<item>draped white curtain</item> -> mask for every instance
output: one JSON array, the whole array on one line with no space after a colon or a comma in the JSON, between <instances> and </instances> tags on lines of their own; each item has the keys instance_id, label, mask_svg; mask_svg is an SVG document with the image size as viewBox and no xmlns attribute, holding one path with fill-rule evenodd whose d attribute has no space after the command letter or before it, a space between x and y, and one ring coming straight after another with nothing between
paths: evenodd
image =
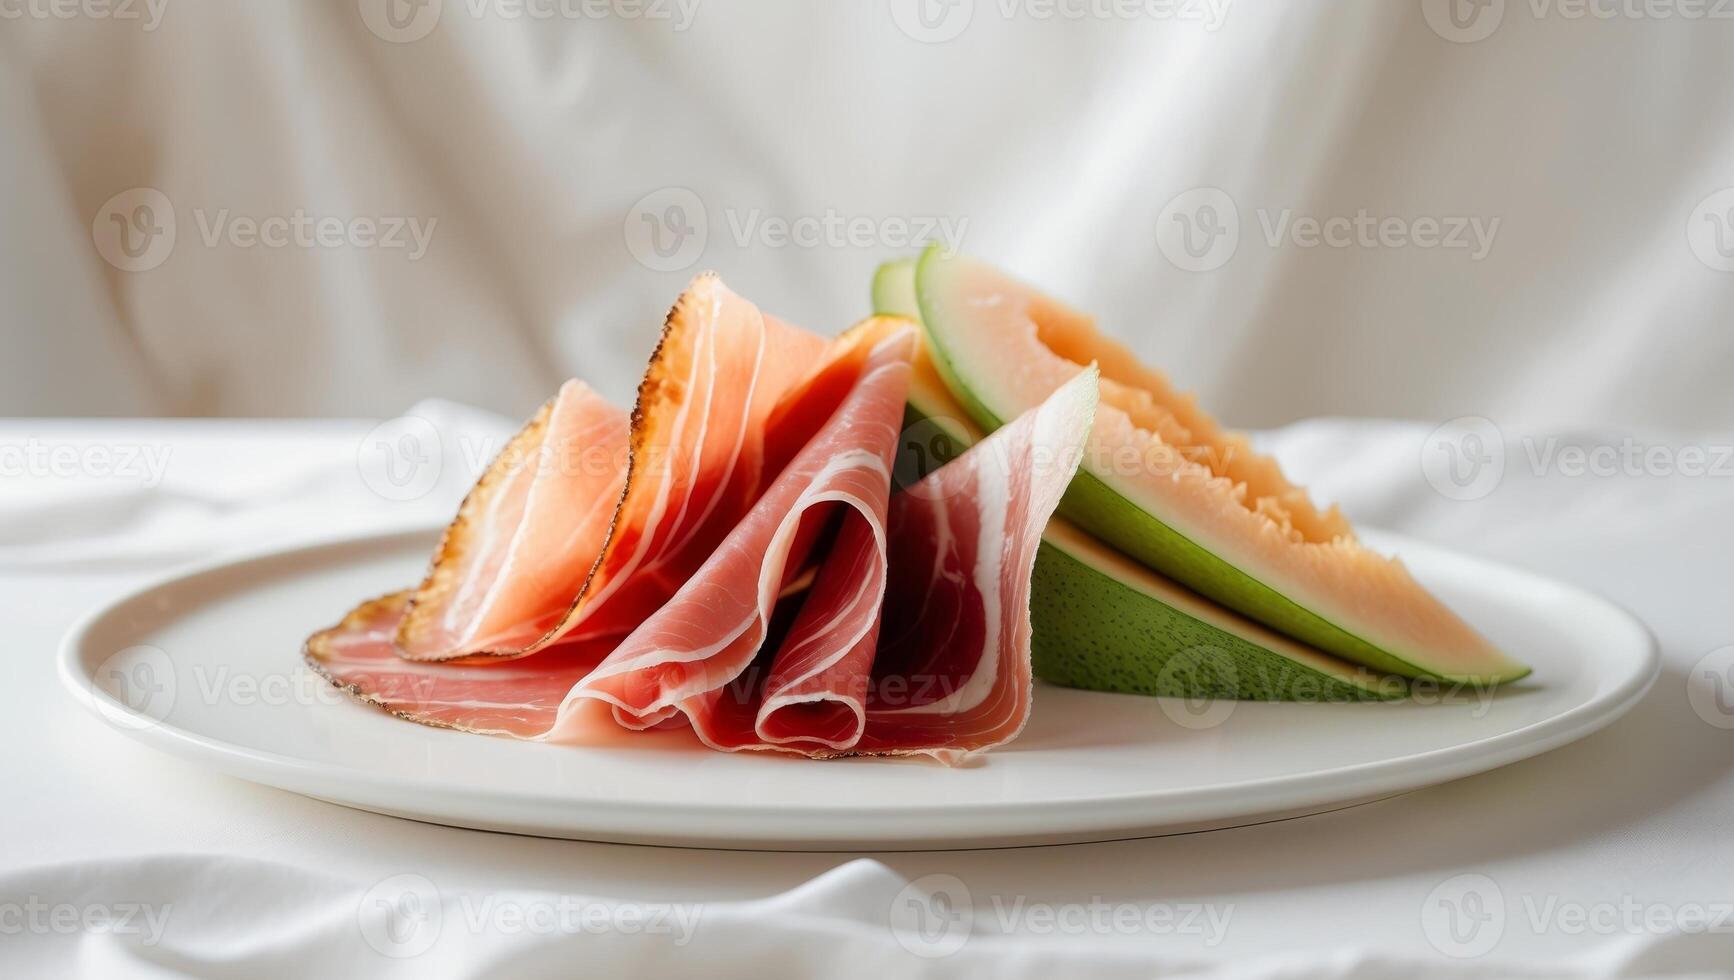
<instances>
[{"instance_id":1,"label":"draped white curtain","mask_svg":"<svg viewBox=\"0 0 1734 980\"><path fill-rule=\"evenodd\" d=\"M1238 425L1268 425L1317 414L1492 418L1502 425L1734 427L1734 191L1734 99L1734 5L1608 0L1145 0L752 0L258 0L0 0L0 332L0 413L388 415L422 397L441 396L521 415L575 373L624 402L671 300L691 273L710 267L764 307L828 332L863 314L874 264L925 239L960 245L1073 299Z\"/></svg>"}]
</instances>

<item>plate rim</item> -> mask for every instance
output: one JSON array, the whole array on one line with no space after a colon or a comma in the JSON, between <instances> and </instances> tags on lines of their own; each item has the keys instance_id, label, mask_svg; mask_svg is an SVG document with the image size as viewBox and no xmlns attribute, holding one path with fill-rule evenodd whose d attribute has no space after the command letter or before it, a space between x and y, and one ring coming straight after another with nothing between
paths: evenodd
<instances>
[{"instance_id":1,"label":"plate rim","mask_svg":"<svg viewBox=\"0 0 1734 980\"><path fill-rule=\"evenodd\" d=\"M1161 833L1168 822L1151 812L1139 823L1138 812L1182 801L1188 810L1215 809L1242 817L1272 812L1273 797L1302 808L1388 796L1460 779L1539 755L1593 734L1622 717L1646 695L1661 673L1660 649L1652 629L1626 607L1590 589L1537 572L1393 532L1367 528L1382 550L1427 552L1448 561L1494 569L1598 605L1630 631L1634 652L1629 673L1609 688L1564 711L1512 730L1432 749L1321 770L1257 777L1197 787L1139 790L1011 803L901 803L879 807L815 804L779 808L785 817L902 823L937 817L1029 824L1086 807L1095 809L1092 830L1070 821L1088 839L1119 839ZM443 798L473 804L542 807L571 800L524 790L502 791L443 784L395 773L378 774L238 744L149 717L114 699L85 668L85 649L107 617L145 597L223 571L270 562L304 560L322 551L390 549L395 543L436 536L444 524L419 521L360 532L339 533L234 550L164 571L100 601L69 625L56 652L56 675L71 697L108 726L151 748L210 766L230 776L364 810L353 791L374 799L396 792L423 794L433 789ZM586 815L611 817L618 821L642 817L650 806L640 801L586 797ZM766 808L748 803L707 801L685 810L689 818L709 816L731 820L764 815ZM566 831L562 837L642 843L701 839L699 834ZM272 771L316 776L352 793L347 801L313 793L262 776ZM1075 831L990 830L984 826L967 839L1065 837ZM871 833L843 834L843 839L883 843L898 827L889 826ZM717 841L738 841L762 850L764 839L708 830ZM431 815L406 818L473 828L476 822L454 823ZM139 726L116 722L116 716L149 719Z\"/></svg>"}]
</instances>

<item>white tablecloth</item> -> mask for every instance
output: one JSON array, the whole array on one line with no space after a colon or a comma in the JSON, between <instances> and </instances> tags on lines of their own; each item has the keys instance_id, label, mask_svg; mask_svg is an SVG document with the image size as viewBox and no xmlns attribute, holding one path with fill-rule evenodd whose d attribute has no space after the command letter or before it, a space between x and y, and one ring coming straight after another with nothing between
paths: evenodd
<instances>
[{"instance_id":1,"label":"white tablecloth","mask_svg":"<svg viewBox=\"0 0 1734 980\"><path fill-rule=\"evenodd\" d=\"M871 855L737 853L605 845L477 833L361 813L213 774L142 747L86 714L56 687L52 663L57 639L81 611L175 563L267 541L434 519L450 510L477 455L454 448L453 432L498 436L500 420L437 404L416 409L447 434L437 485L414 501L387 500L364 460L374 422L0 422L0 576L11 670L1 688L0 975L317 975L337 967L377 975L555 974L688 971L725 976L1059 975L1381 976L1726 975L1734 966L1734 842L1734 709L1724 693L1734 614L1727 592L1734 552L1728 436L1489 433L1507 461L1501 480L1455 485L1421 464L1430 426L1321 420L1270 436L1291 471L1357 518L1565 578L1618 599L1650 623L1664 645L1664 675L1629 717L1581 743L1489 774L1333 814L1229 831L1107 844L974 852ZM1582 468L1570 446L1603 446Z\"/></svg>"}]
</instances>

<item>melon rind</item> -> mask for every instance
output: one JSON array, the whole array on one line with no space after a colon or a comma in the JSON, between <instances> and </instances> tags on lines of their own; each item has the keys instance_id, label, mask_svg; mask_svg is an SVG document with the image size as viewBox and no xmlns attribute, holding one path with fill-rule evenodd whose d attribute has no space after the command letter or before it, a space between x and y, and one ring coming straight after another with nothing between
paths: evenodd
<instances>
[{"instance_id":1,"label":"melon rind","mask_svg":"<svg viewBox=\"0 0 1734 980\"><path fill-rule=\"evenodd\" d=\"M1281 633L1336 656L1385 673L1472 683L1492 683L1518 679L1530 673L1529 668L1492 649L1469 664L1449 664L1422 651L1392 649L1369 641L1357 631L1329 619L1212 552L1134 502L1087 467L1079 470L1059 508L1062 515L1141 563ZM968 261L947 256L938 249L930 247L916 263L914 297L935 367L952 393L976 423L988 431L999 427L1015 405L989 405L978 392L983 380L966 376L967 359L949 345L957 331L944 290L952 263Z\"/></svg>"},{"instance_id":2,"label":"melon rind","mask_svg":"<svg viewBox=\"0 0 1734 980\"><path fill-rule=\"evenodd\" d=\"M1406 682L1307 648L1169 582L1062 521L1049 524L1032 579L1033 653L1038 674L1051 682L1082 688L1154 695L1276 701L1392 700L1406 694Z\"/></svg>"},{"instance_id":3,"label":"melon rind","mask_svg":"<svg viewBox=\"0 0 1734 980\"><path fill-rule=\"evenodd\" d=\"M1098 691L1174 697L1274 701L1384 700L1402 697L1407 688L1399 678L1381 675L1303 646L1190 592L1110 549L1061 518L1051 519L1036 558L1031 590L1032 656L1035 674L1050 683ZM938 377L918 370L911 381L899 467L901 481L919 478L922 469L941 464L982 436ZM876 314L915 317L913 259L882 264L874 278L873 299Z\"/></svg>"}]
</instances>

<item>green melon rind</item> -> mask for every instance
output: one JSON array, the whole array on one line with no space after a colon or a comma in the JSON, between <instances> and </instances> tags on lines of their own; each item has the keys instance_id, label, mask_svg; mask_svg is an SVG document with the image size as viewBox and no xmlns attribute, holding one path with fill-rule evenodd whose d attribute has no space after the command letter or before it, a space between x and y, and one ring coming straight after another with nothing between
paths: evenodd
<instances>
[{"instance_id":1,"label":"green melon rind","mask_svg":"<svg viewBox=\"0 0 1734 980\"><path fill-rule=\"evenodd\" d=\"M1308 649L1219 607L1206 610L1210 600L1178 593L1181 589L1087 538L1084 533L1060 523L1046 534L1031 580L1032 652L1038 677L1067 686L1155 695L1275 701L1385 700L1404 696L1407 683Z\"/></svg>"},{"instance_id":2,"label":"green melon rind","mask_svg":"<svg viewBox=\"0 0 1734 980\"><path fill-rule=\"evenodd\" d=\"M1514 680L1530 674L1530 668L1511 661L1488 673L1467 673L1434 669L1417 661L1424 659L1384 649L1307 608L1212 553L1136 505L1094 473L1080 469L1060 506L1060 513L1146 565L1278 631L1327 652L1379 671L1404 676L1482 683ZM916 263L915 300L936 367L951 391L979 425L991 431L1005 423L974 391L957 366L954 352L947 347L946 306L942 293L948 256L931 246Z\"/></svg>"},{"instance_id":3,"label":"green melon rind","mask_svg":"<svg viewBox=\"0 0 1734 980\"><path fill-rule=\"evenodd\" d=\"M1160 696L1272 701L1365 701L1401 698L1407 689L1400 679L1376 674L1293 643L1179 588L1057 519L1051 523L1037 554L1031 589L1032 657L1035 674L1051 683L1092 690ZM936 466L972 443L977 435L951 416L952 406L928 400L918 388L912 389L906 409L906 431L926 434L917 461ZM912 316L913 260L882 265L874 278L873 298L876 314Z\"/></svg>"}]
</instances>

